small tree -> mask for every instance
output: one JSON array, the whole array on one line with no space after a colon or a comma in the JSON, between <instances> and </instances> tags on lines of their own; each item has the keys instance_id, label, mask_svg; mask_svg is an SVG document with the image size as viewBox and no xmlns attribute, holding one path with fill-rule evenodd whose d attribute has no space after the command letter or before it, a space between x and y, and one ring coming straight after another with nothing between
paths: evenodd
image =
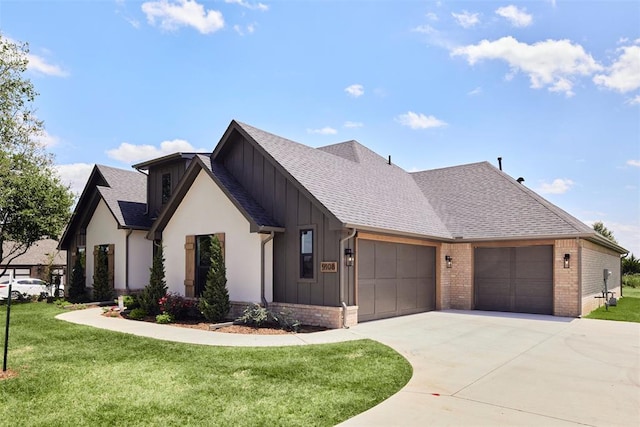
<instances>
[{"instance_id":1,"label":"small tree","mask_svg":"<svg viewBox=\"0 0 640 427\"><path fill-rule=\"evenodd\" d=\"M84 271L83 254L78 249L76 252L76 257L72 271L68 292L68 297L71 302L83 302L86 298L86 287Z\"/></svg>"},{"instance_id":2,"label":"small tree","mask_svg":"<svg viewBox=\"0 0 640 427\"><path fill-rule=\"evenodd\" d=\"M612 242L617 244L618 243L614 236L613 232L606 227L601 220L593 224L593 229L604 237L611 241Z\"/></svg>"},{"instance_id":3,"label":"small tree","mask_svg":"<svg viewBox=\"0 0 640 427\"><path fill-rule=\"evenodd\" d=\"M220 242L216 235L211 238L211 265L208 272L205 287L199 303L199 308L207 320L212 321L221 321L225 319L230 310L230 304L228 292L226 285L226 270L222 253Z\"/></svg>"},{"instance_id":4,"label":"small tree","mask_svg":"<svg viewBox=\"0 0 640 427\"><path fill-rule=\"evenodd\" d=\"M640 274L640 259L636 258L632 252L631 254L622 259L622 274Z\"/></svg>"},{"instance_id":5,"label":"small tree","mask_svg":"<svg viewBox=\"0 0 640 427\"><path fill-rule=\"evenodd\" d=\"M113 298L113 291L110 286L109 283L108 260L105 248L99 247L98 250L94 276L93 297L95 301L107 301Z\"/></svg>"},{"instance_id":6,"label":"small tree","mask_svg":"<svg viewBox=\"0 0 640 427\"><path fill-rule=\"evenodd\" d=\"M148 315L155 315L160 314L159 300L167 294L167 287L165 279L165 272L163 250L162 245L158 245L156 253L153 259L152 266L150 269L150 275L149 284L144 289L139 299L141 308L146 311Z\"/></svg>"}]
</instances>

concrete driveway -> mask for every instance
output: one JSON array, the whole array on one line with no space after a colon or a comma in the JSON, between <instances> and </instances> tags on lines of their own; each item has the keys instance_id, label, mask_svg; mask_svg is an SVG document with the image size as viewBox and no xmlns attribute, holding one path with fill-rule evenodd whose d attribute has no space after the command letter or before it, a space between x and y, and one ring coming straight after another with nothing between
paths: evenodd
<instances>
[{"instance_id":1,"label":"concrete driveway","mask_svg":"<svg viewBox=\"0 0 640 427\"><path fill-rule=\"evenodd\" d=\"M440 311L360 324L350 329L351 333L377 340L390 346L405 356L414 368L413 376L405 388L381 404L345 422L343 426L371 426L516 425L549 426L555 425L640 426L640 324L634 323L564 318L545 316L466 311Z\"/></svg>"}]
</instances>

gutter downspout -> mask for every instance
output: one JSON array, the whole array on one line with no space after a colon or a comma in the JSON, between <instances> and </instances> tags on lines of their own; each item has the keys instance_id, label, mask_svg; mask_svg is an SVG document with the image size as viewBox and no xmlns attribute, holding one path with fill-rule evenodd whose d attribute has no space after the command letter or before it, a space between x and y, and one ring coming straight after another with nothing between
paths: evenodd
<instances>
[{"instance_id":1,"label":"gutter downspout","mask_svg":"<svg viewBox=\"0 0 640 427\"><path fill-rule=\"evenodd\" d=\"M261 240L261 294L260 292L262 302L264 307L267 308L268 304L265 297L265 286L266 288L265 279L266 281L265 274L265 249L266 245L269 241L273 240L275 236L275 232L272 231L267 239Z\"/></svg>"},{"instance_id":2,"label":"gutter downspout","mask_svg":"<svg viewBox=\"0 0 640 427\"><path fill-rule=\"evenodd\" d=\"M349 235L344 238L340 239L339 244L339 257L340 261L339 263L340 267L339 286L339 292L340 298L341 300L344 294L344 272L343 270L345 266L344 262L342 262L342 258L344 253L344 243L355 236L357 229L354 227ZM347 328L346 324L347 304L343 299L341 303L343 310L342 326L346 329Z\"/></svg>"},{"instance_id":3,"label":"gutter downspout","mask_svg":"<svg viewBox=\"0 0 640 427\"><path fill-rule=\"evenodd\" d=\"M129 288L129 238L133 231L130 227L127 231L126 235L125 254L125 290L126 294L129 294L130 289Z\"/></svg>"}]
</instances>

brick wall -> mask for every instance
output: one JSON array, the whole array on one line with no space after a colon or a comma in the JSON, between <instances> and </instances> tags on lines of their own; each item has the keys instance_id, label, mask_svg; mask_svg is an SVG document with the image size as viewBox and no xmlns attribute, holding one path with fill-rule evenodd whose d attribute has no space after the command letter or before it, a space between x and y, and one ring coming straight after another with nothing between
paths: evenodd
<instances>
[{"instance_id":1,"label":"brick wall","mask_svg":"<svg viewBox=\"0 0 640 427\"><path fill-rule=\"evenodd\" d=\"M332 307L309 305L285 303L272 302L268 304L269 311L278 312L289 312L293 318L306 325L315 326L319 326L334 329L343 328L342 320L343 312L342 307ZM253 303L232 301L231 308L228 318L235 319L242 315L246 307ZM346 314L346 326L353 326L357 324L358 306L348 306Z\"/></svg>"},{"instance_id":2,"label":"brick wall","mask_svg":"<svg viewBox=\"0 0 640 427\"><path fill-rule=\"evenodd\" d=\"M580 256L580 252L578 240L574 239L566 239L562 240L556 240L554 244L553 274L554 280L554 315L559 316L576 317L580 315L579 292L580 264L579 260ZM564 258L565 254L569 254L569 268L564 268Z\"/></svg>"},{"instance_id":3,"label":"brick wall","mask_svg":"<svg viewBox=\"0 0 640 427\"><path fill-rule=\"evenodd\" d=\"M587 241L582 241L582 260L581 267L582 285L581 314L584 315L604 304L604 300L596 297L602 296L602 292L604 288L604 284L603 269L609 269L612 273L607 284L608 290L615 292L616 297L620 296L621 277L620 274L621 263L619 254L611 250Z\"/></svg>"},{"instance_id":4,"label":"brick wall","mask_svg":"<svg viewBox=\"0 0 640 427\"><path fill-rule=\"evenodd\" d=\"M448 306L452 309L469 310L473 308L474 301L473 286L473 249L471 244L467 243L461 243L457 244L450 244L450 255L452 258L452 268L443 268L443 275L449 275L449 290L448 294L449 302Z\"/></svg>"},{"instance_id":5,"label":"brick wall","mask_svg":"<svg viewBox=\"0 0 640 427\"><path fill-rule=\"evenodd\" d=\"M452 268L447 268L446 265L445 256L452 256L453 251L452 248L453 245L448 243L442 243L440 247L440 251L435 253L439 264L439 268L437 268L435 272L439 272L439 277L436 278L436 296L437 300L436 305L436 310L443 310L450 309L451 305L450 301L451 297L451 276Z\"/></svg>"}]
</instances>

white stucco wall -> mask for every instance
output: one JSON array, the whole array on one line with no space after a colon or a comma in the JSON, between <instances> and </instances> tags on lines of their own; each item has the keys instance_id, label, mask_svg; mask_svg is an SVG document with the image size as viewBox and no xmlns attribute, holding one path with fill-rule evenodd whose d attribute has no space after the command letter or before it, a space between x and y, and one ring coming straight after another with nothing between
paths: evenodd
<instances>
[{"instance_id":1,"label":"white stucco wall","mask_svg":"<svg viewBox=\"0 0 640 427\"><path fill-rule=\"evenodd\" d=\"M229 296L232 301L260 302L261 274L261 242L266 236L251 232L249 223L209 176L205 171L201 171L163 231L163 239L166 280L169 291L184 295L185 263L185 239L187 235L204 235L218 233L225 233L225 261ZM272 301L272 246L271 242L266 245L267 253L267 274L266 299Z\"/></svg>"},{"instance_id":2,"label":"white stucco wall","mask_svg":"<svg viewBox=\"0 0 640 427\"><path fill-rule=\"evenodd\" d=\"M125 289L125 245L126 231L117 228L117 222L111 213L104 201L101 199L86 229L86 281L88 287L93 287L94 263L94 257L93 253L95 245L112 244L115 246L114 251L114 285L115 289Z\"/></svg>"},{"instance_id":3,"label":"white stucco wall","mask_svg":"<svg viewBox=\"0 0 640 427\"><path fill-rule=\"evenodd\" d=\"M143 289L149 283L150 269L152 265L153 253L153 242L146 239L146 231L134 230L129 237L129 286L130 290Z\"/></svg>"}]
</instances>

